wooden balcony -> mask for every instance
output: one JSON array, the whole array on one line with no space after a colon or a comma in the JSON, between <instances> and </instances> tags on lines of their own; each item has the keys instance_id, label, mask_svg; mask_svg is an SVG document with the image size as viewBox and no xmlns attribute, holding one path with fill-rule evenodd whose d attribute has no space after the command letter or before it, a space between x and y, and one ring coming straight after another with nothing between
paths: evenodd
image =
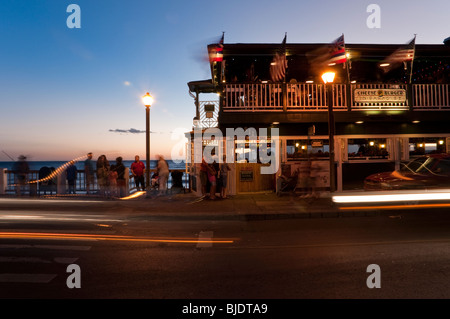
<instances>
[{"instance_id":1,"label":"wooden balcony","mask_svg":"<svg viewBox=\"0 0 450 319\"><path fill-rule=\"evenodd\" d=\"M422 111L441 110L450 111L450 84L415 84L411 85L403 84L333 84L332 104L335 111L359 111L382 110L403 110ZM254 84L224 84L221 103L223 112L319 112L328 110L328 103L325 84L303 83L269 84L252 83Z\"/></svg>"}]
</instances>

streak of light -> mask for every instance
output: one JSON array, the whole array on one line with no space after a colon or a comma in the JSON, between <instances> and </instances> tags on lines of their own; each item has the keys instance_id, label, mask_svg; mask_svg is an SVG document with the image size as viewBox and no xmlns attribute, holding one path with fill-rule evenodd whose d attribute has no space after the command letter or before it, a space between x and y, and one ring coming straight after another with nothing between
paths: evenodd
<instances>
[{"instance_id":1,"label":"streak of light","mask_svg":"<svg viewBox=\"0 0 450 319\"><path fill-rule=\"evenodd\" d=\"M56 200L48 199L32 199L22 198L18 199L14 198L0 198L0 203L37 203L44 204L53 203L57 204L64 203L76 203L80 204L91 203L101 203L101 201L97 201L91 200L93 201L85 200L82 201L78 200L74 200L60 199Z\"/></svg>"},{"instance_id":2,"label":"streak of light","mask_svg":"<svg viewBox=\"0 0 450 319\"><path fill-rule=\"evenodd\" d=\"M87 240L120 241L143 242L166 243L177 243L196 244L200 243L223 244L231 244L235 242L235 239L224 239L204 240L200 238L180 238L176 239L172 238L161 238L141 237L137 237L114 235L79 234L51 233L41 233L19 232L0 232L0 238L19 239L61 239L65 240L69 239L76 240Z\"/></svg>"},{"instance_id":3,"label":"streak of light","mask_svg":"<svg viewBox=\"0 0 450 319\"><path fill-rule=\"evenodd\" d=\"M127 200L137 198L144 195L145 194L147 193L144 191L138 191L128 196L120 198L122 200Z\"/></svg>"},{"instance_id":4,"label":"streak of light","mask_svg":"<svg viewBox=\"0 0 450 319\"><path fill-rule=\"evenodd\" d=\"M448 189L444 190L429 192L418 193L413 192L407 193L401 192L395 193L391 193L355 195L337 195L332 197L333 202L338 203L353 203L384 202L407 201L419 201L442 200L450 200L450 191Z\"/></svg>"},{"instance_id":5,"label":"streak of light","mask_svg":"<svg viewBox=\"0 0 450 319\"><path fill-rule=\"evenodd\" d=\"M339 210L383 210L402 209L407 209L428 208L439 208L450 207L450 204L415 204L411 205L405 204L407 205L390 205L368 206L357 206L343 207L339 207Z\"/></svg>"}]
</instances>

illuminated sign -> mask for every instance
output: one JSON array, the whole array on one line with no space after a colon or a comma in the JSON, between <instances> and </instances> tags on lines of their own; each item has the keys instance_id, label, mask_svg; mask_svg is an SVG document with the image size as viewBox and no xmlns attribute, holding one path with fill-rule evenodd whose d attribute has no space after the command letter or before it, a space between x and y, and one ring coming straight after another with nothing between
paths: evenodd
<instances>
[{"instance_id":1,"label":"illuminated sign","mask_svg":"<svg viewBox=\"0 0 450 319\"><path fill-rule=\"evenodd\" d=\"M354 89L354 102L359 103L402 103L406 102L406 89Z\"/></svg>"}]
</instances>

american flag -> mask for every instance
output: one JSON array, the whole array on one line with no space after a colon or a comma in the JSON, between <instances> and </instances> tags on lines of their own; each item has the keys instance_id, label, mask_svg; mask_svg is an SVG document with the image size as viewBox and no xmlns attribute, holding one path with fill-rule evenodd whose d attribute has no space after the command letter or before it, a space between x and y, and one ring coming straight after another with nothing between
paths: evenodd
<instances>
[{"instance_id":1,"label":"american flag","mask_svg":"<svg viewBox=\"0 0 450 319\"><path fill-rule=\"evenodd\" d=\"M396 51L386 58L380 63L380 66L398 63L407 62L413 61L415 54L415 36L407 45L401 48L396 50Z\"/></svg>"},{"instance_id":2,"label":"american flag","mask_svg":"<svg viewBox=\"0 0 450 319\"><path fill-rule=\"evenodd\" d=\"M279 82L285 79L286 71L287 67L286 48L286 41L287 35L285 35L284 40L283 40L281 45L274 57L273 61L271 62L270 69L270 73L272 81L277 82Z\"/></svg>"},{"instance_id":3,"label":"american flag","mask_svg":"<svg viewBox=\"0 0 450 319\"><path fill-rule=\"evenodd\" d=\"M328 61L328 65L332 65L344 63L348 60L347 59L345 49L344 35L342 34L340 37L333 41L331 46L330 53L330 57Z\"/></svg>"}]
</instances>

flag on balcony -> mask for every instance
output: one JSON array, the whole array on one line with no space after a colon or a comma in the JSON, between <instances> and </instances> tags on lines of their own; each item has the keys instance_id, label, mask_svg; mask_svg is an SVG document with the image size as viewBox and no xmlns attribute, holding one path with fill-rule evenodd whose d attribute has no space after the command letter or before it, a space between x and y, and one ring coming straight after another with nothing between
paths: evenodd
<instances>
[{"instance_id":1,"label":"flag on balcony","mask_svg":"<svg viewBox=\"0 0 450 319\"><path fill-rule=\"evenodd\" d=\"M345 47L344 35L342 35L329 44L320 47L307 54L309 62L313 68L322 69L328 66L333 66L337 64L341 64L347 62L347 58L346 54Z\"/></svg>"},{"instance_id":2,"label":"flag on balcony","mask_svg":"<svg viewBox=\"0 0 450 319\"><path fill-rule=\"evenodd\" d=\"M329 66L335 65L338 64L345 63L347 60L345 49L344 35L342 34L341 36L332 42L330 50L330 57L328 61L327 62Z\"/></svg>"},{"instance_id":3,"label":"flag on balcony","mask_svg":"<svg viewBox=\"0 0 450 319\"><path fill-rule=\"evenodd\" d=\"M270 65L270 73L272 81L277 82L279 82L285 79L286 71L287 67L286 48L286 43L287 35L285 35L284 40L283 40L281 45L274 57Z\"/></svg>"},{"instance_id":4,"label":"flag on balcony","mask_svg":"<svg viewBox=\"0 0 450 319\"><path fill-rule=\"evenodd\" d=\"M214 44L209 46L209 52L210 62L222 62L223 60L223 51L224 37L224 33L223 33L221 38L217 44Z\"/></svg>"},{"instance_id":5,"label":"flag on balcony","mask_svg":"<svg viewBox=\"0 0 450 319\"><path fill-rule=\"evenodd\" d=\"M399 65L402 63L411 62L414 60L415 52L415 41L416 37L414 37L407 45L403 47L398 49L382 61L380 62L379 66L386 72Z\"/></svg>"}]
</instances>

